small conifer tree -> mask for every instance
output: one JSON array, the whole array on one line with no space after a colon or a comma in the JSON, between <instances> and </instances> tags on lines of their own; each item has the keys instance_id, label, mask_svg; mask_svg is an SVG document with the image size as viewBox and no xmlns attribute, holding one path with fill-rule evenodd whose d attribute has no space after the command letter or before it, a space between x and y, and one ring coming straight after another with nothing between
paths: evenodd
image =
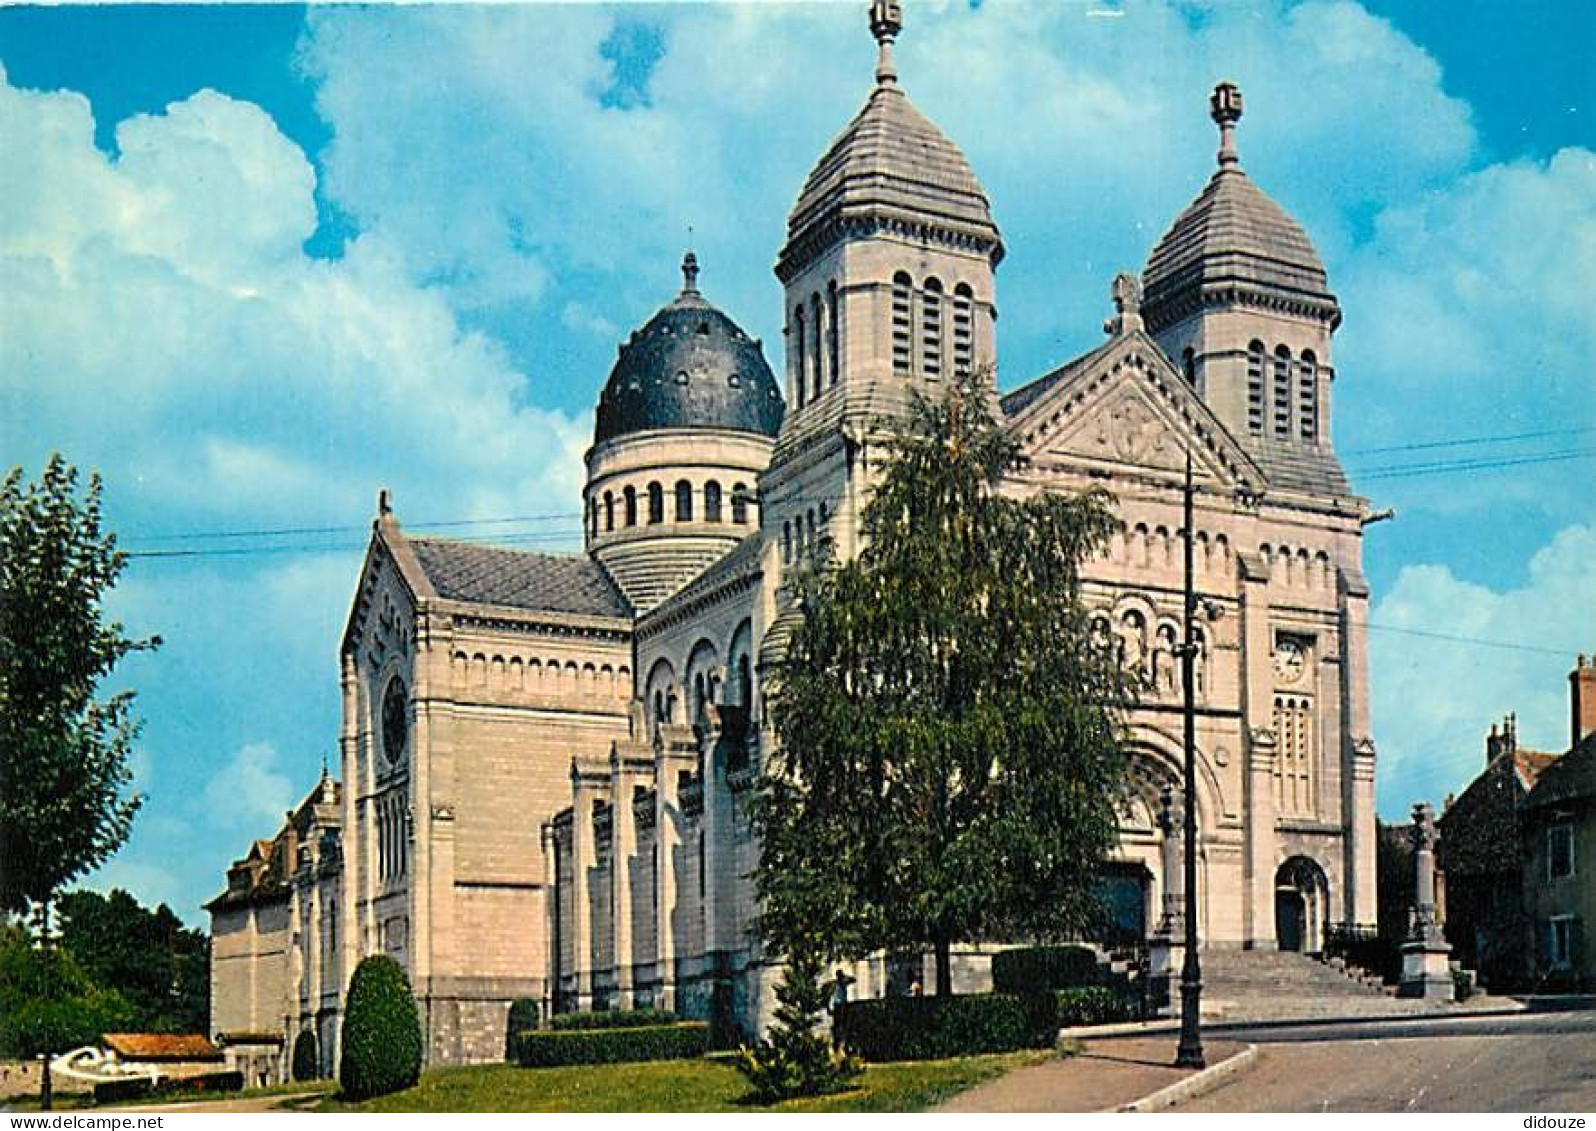
<instances>
[{"instance_id":1,"label":"small conifer tree","mask_svg":"<svg viewBox=\"0 0 1596 1131\"><path fill-rule=\"evenodd\" d=\"M751 1099L766 1104L793 1097L819 1095L843 1090L863 1069L857 1059L835 1049L818 1027L833 985L821 979L822 961L811 953L791 957L776 992L778 1005L769 1038L758 1043L757 1047L739 1049L737 1066L751 1085Z\"/></svg>"},{"instance_id":2,"label":"small conifer tree","mask_svg":"<svg viewBox=\"0 0 1596 1131\"><path fill-rule=\"evenodd\" d=\"M345 1099L362 1100L415 1086L420 1076L423 1042L416 1004L404 970L391 956L375 955L362 959L353 974L346 1002L339 1079Z\"/></svg>"}]
</instances>

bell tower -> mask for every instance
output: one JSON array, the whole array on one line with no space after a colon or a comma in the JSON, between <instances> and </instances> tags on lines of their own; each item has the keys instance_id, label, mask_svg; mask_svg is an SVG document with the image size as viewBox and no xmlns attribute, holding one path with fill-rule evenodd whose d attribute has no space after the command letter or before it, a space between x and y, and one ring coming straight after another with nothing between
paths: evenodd
<instances>
[{"instance_id":1,"label":"bell tower","mask_svg":"<svg viewBox=\"0 0 1596 1131\"><path fill-rule=\"evenodd\" d=\"M783 544L783 561L793 561L813 537L830 537L841 555L852 554L873 422L905 412L911 387L932 394L955 373L990 365L995 357L995 270L1005 251L984 190L959 149L912 103L899 82L892 49L903 27L901 5L893 0L874 0L868 22L878 48L874 84L863 107L816 164L798 196L774 272L784 286L785 388L788 412L761 493L769 528Z\"/></svg>"}]
</instances>

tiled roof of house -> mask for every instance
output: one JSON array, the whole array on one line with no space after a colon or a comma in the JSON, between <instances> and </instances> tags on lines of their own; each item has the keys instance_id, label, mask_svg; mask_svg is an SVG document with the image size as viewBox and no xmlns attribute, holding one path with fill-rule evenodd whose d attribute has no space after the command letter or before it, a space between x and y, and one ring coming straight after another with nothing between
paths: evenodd
<instances>
[{"instance_id":1,"label":"tiled roof of house","mask_svg":"<svg viewBox=\"0 0 1596 1131\"><path fill-rule=\"evenodd\" d=\"M103 1044L124 1061L221 1061L224 1055L210 1040L200 1034L106 1033L103 1037Z\"/></svg>"},{"instance_id":2,"label":"tiled roof of house","mask_svg":"<svg viewBox=\"0 0 1596 1131\"><path fill-rule=\"evenodd\" d=\"M445 599L528 610L616 618L630 618L633 612L620 589L596 561L581 555L553 555L435 539L410 539L410 544L433 587Z\"/></svg>"},{"instance_id":3,"label":"tiled roof of house","mask_svg":"<svg viewBox=\"0 0 1596 1131\"><path fill-rule=\"evenodd\" d=\"M1543 769L1526 803L1528 807L1537 808L1596 798L1596 733L1587 736L1567 754L1556 758Z\"/></svg>"}]
</instances>

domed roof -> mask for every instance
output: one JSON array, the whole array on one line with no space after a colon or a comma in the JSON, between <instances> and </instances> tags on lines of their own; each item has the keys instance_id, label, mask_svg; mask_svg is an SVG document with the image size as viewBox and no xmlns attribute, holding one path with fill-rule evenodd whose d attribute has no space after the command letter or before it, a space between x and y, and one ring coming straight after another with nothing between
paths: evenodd
<instances>
[{"instance_id":1,"label":"domed roof","mask_svg":"<svg viewBox=\"0 0 1596 1131\"><path fill-rule=\"evenodd\" d=\"M602 393L596 412L595 444L652 429L705 429L740 431L775 437L785 412L783 398L758 342L748 337L728 316L705 300L697 289L697 259L689 252L683 264L685 283L682 292L625 342Z\"/></svg>"},{"instance_id":2,"label":"domed roof","mask_svg":"<svg viewBox=\"0 0 1596 1131\"><path fill-rule=\"evenodd\" d=\"M1173 322L1201 302L1204 292L1217 288L1249 288L1301 306L1339 322L1339 307L1329 290L1325 266L1303 228L1242 171L1234 144L1233 127L1241 115L1241 94L1233 84L1221 83L1212 96L1213 115L1221 130L1219 168L1196 199L1183 211L1152 252L1143 276L1143 312L1152 330Z\"/></svg>"},{"instance_id":3,"label":"domed roof","mask_svg":"<svg viewBox=\"0 0 1596 1131\"><path fill-rule=\"evenodd\" d=\"M788 243L776 272L781 276L789 263L802 257L803 237L831 220L845 221L866 215L918 225L935 224L989 253L995 265L1003 257L1003 247L985 191L959 148L915 106L898 83L890 48L902 21L893 4L890 13L872 10L872 29L881 47L875 85L865 103L812 170L788 219Z\"/></svg>"}]
</instances>

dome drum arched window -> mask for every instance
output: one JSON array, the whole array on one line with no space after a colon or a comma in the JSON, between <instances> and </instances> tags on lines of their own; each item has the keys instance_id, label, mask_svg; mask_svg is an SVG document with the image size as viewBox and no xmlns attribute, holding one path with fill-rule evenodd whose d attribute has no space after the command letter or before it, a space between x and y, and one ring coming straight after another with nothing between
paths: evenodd
<instances>
[{"instance_id":1,"label":"dome drum arched window","mask_svg":"<svg viewBox=\"0 0 1596 1131\"><path fill-rule=\"evenodd\" d=\"M1291 352L1286 346L1280 345L1275 349L1273 383L1273 433L1276 438L1284 439L1289 438L1291 431L1291 383L1292 365Z\"/></svg>"},{"instance_id":2,"label":"dome drum arched window","mask_svg":"<svg viewBox=\"0 0 1596 1131\"><path fill-rule=\"evenodd\" d=\"M637 494L635 487L629 485L624 488L624 523L626 527L635 527L638 521Z\"/></svg>"},{"instance_id":3,"label":"dome drum arched window","mask_svg":"<svg viewBox=\"0 0 1596 1131\"><path fill-rule=\"evenodd\" d=\"M746 486L740 482L733 486L731 510L733 524L740 525L746 525L749 520L749 498Z\"/></svg>"},{"instance_id":4,"label":"dome drum arched window","mask_svg":"<svg viewBox=\"0 0 1596 1131\"><path fill-rule=\"evenodd\" d=\"M615 528L615 498L612 492L606 491L604 496L605 532L612 532Z\"/></svg>"},{"instance_id":5,"label":"dome drum arched window","mask_svg":"<svg viewBox=\"0 0 1596 1131\"><path fill-rule=\"evenodd\" d=\"M953 334L953 362L955 374L969 373L974 367L974 314L973 293L967 284L960 283L955 287L952 318Z\"/></svg>"},{"instance_id":6,"label":"dome drum arched window","mask_svg":"<svg viewBox=\"0 0 1596 1131\"><path fill-rule=\"evenodd\" d=\"M1264 430L1264 409L1265 391L1264 386L1265 348L1262 342L1255 340L1249 344L1247 356L1247 419L1249 432L1260 436Z\"/></svg>"},{"instance_id":7,"label":"dome drum arched window","mask_svg":"<svg viewBox=\"0 0 1596 1131\"><path fill-rule=\"evenodd\" d=\"M704 490L704 511L703 518L706 523L721 523L722 499L721 488L718 482L712 480L706 483Z\"/></svg>"},{"instance_id":8,"label":"dome drum arched window","mask_svg":"<svg viewBox=\"0 0 1596 1131\"><path fill-rule=\"evenodd\" d=\"M665 522L664 507L664 494L662 485L657 482L650 482L647 487L648 509L648 524L659 524Z\"/></svg>"},{"instance_id":9,"label":"dome drum arched window","mask_svg":"<svg viewBox=\"0 0 1596 1131\"><path fill-rule=\"evenodd\" d=\"M1304 350L1301 356L1299 370L1299 394L1298 411L1299 435L1304 442L1318 443L1318 388L1316 355L1310 350Z\"/></svg>"},{"instance_id":10,"label":"dome drum arched window","mask_svg":"<svg viewBox=\"0 0 1596 1131\"><path fill-rule=\"evenodd\" d=\"M906 377L910 375L912 367L913 334L912 327L912 281L907 274L900 272L894 276L891 295L892 359L894 376Z\"/></svg>"},{"instance_id":11,"label":"dome drum arched window","mask_svg":"<svg viewBox=\"0 0 1596 1131\"><path fill-rule=\"evenodd\" d=\"M797 407L801 409L806 404L807 370L807 335L805 313L801 303L794 309L791 339L794 347L793 362L793 386Z\"/></svg>"},{"instance_id":12,"label":"dome drum arched window","mask_svg":"<svg viewBox=\"0 0 1596 1131\"><path fill-rule=\"evenodd\" d=\"M940 281L934 278L926 279L921 298L921 367L923 376L930 379L940 378L943 368L943 295Z\"/></svg>"},{"instance_id":13,"label":"dome drum arched window","mask_svg":"<svg viewBox=\"0 0 1596 1131\"><path fill-rule=\"evenodd\" d=\"M693 518L693 492L691 483L686 480L679 480L676 484L674 489L675 521L679 523L691 522Z\"/></svg>"},{"instance_id":14,"label":"dome drum arched window","mask_svg":"<svg viewBox=\"0 0 1596 1131\"><path fill-rule=\"evenodd\" d=\"M841 373L839 352L840 297L837 283L833 280L828 284L827 295L827 346L829 381L833 386L838 383Z\"/></svg>"}]
</instances>

